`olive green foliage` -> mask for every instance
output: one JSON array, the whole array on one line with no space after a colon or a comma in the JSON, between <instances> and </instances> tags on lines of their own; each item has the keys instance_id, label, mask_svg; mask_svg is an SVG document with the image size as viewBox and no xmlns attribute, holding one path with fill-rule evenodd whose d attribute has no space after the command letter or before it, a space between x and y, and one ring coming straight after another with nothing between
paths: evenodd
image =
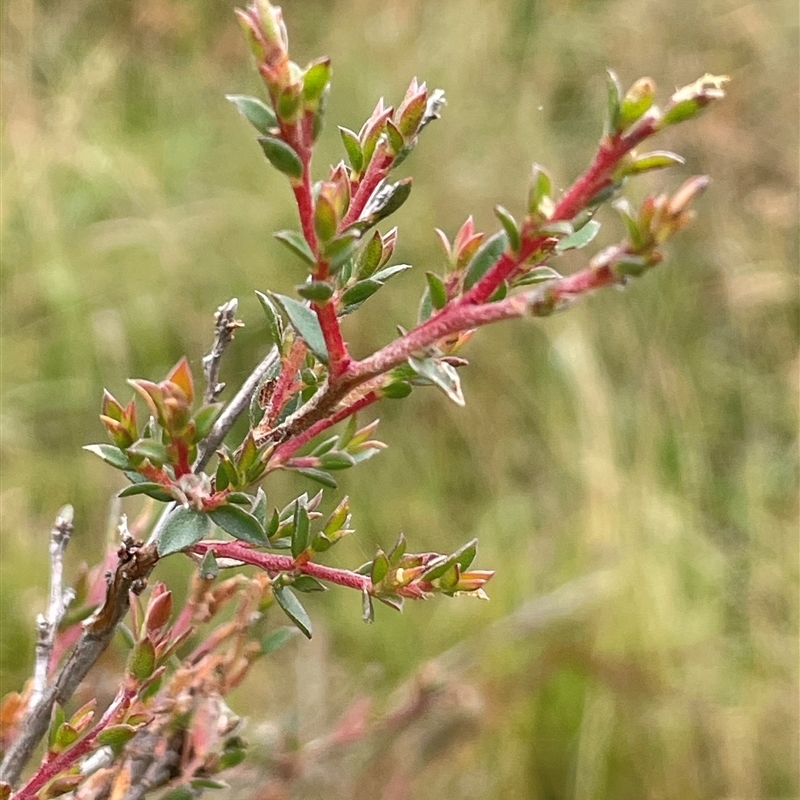
<instances>
[{"instance_id":1,"label":"olive green foliage","mask_svg":"<svg viewBox=\"0 0 800 800\"><path fill-rule=\"evenodd\" d=\"M565 316L488 328L468 346L464 410L429 392L381 409L387 453L341 480L363 540L342 544L349 562L392 543L402 528L419 547L445 551L476 535L484 562L497 569L490 604L423 604L362 626L357 600L342 592L309 604L324 634L310 644L296 643L253 671L240 702L252 718L292 719L301 742L320 734L366 687L378 698L459 640L475 658L451 674L481 701L465 702L451 736L404 739L392 753L410 767L412 797L671 798L795 796L797 787L797 285L797 7L791 3L512 0L287 2L283 3L297 58L331 55L336 79L317 165L344 157L335 124L356 127L382 94L395 103L414 74L447 91L448 107L412 157L415 191L400 213L399 257L417 267L345 325L345 335L358 356L413 322L426 271L441 267L433 226L452 234L470 212L482 228L493 227L492 207L524 197L532 160L546 164L562 187L587 164L601 130L604 68L612 66L626 82L648 73L666 90L706 72L731 75L730 100L660 143L686 155L687 166L642 180L641 192L701 171L714 177L695 224L670 246L668 262L624 293L600 294ZM120 488L116 475L80 447L98 439L97 400L103 385L125 400L125 378L160 376L186 352L197 368L210 343L215 306L236 295L244 328L226 355L222 377L234 387L263 354L267 337L254 289L292 293L298 264L270 234L293 225L292 197L223 95L260 92L229 6L185 0L123 2L7 0L3 7L2 532L2 691L16 688L30 669L34 638L31 609L45 606L48 531L59 505L76 506L71 575L80 559L96 562L109 534L109 497ZM480 630L530 599L582 577L561 613L487 641ZM283 477L286 498L301 485Z\"/></svg>"}]
</instances>

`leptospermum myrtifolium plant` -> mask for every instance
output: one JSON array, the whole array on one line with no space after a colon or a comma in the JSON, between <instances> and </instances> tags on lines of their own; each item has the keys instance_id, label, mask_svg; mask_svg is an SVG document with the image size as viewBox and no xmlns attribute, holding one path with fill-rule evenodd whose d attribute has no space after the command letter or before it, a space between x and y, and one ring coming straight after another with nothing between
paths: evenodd
<instances>
[{"instance_id":1,"label":"leptospermum myrtifolium plant","mask_svg":"<svg viewBox=\"0 0 800 800\"><path fill-rule=\"evenodd\" d=\"M466 364L461 349L478 327L510 318L550 315L597 288L624 285L662 262L661 245L692 220L691 204L709 180L695 175L674 192L648 197L637 208L622 195L629 178L684 162L676 153L639 148L663 129L692 118L721 96L724 79L706 75L656 106L654 82L642 78L626 91L609 71L607 120L598 148L586 171L559 195L545 169L534 164L524 216L518 220L498 205L498 231L478 232L469 217L452 238L437 230L444 254L438 270L425 269L416 324L362 359L352 355L342 334L342 322L410 265L392 262L399 231L377 228L410 198L412 178L394 179L393 171L413 153L425 128L440 117L445 95L414 79L397 107L380 102L360 129L338 128L346 158L315 182L311 159L323 126L331 79L331 61L321 58L302 68L292 61L280 9L262 0L237 13L267 90L262 98L235 95L228 98L253 129L267 162L286 177L297 204L299 228L274 234L298 263L296 297L258 291L273 348L229 403L220 403L219 362L238 325L235 300L217 309L215 345L204 361L206 387L201 397L185 358L161 381L129 380L144 409L104 393L101 418L111 442L87 447L129 481L118 496L147 495L160 512L132 534L123 517L121 549L72 593L61 589L61 554L72 529L71 509L62 509L53 531L51 604L39 621L36 672L29 691L7 697L1 715L6 795L49 728L47 752L42 763L15 796L23 800L79 790L78 797L138 797L169 782L179 787L171 797L190 797L219 784L216 775L241 760L245 751L223 697L244 678L252 662L287 640L289 628L266 629L263 611L274 602L304 635L312 636L312 621L299 598L334 584L360 593L365 621L373 621L375 600L400 610L405 602L441 594L483 596L493 571L473 568L477 542L469 541L453 553L413 553L401 533L389 552L379 550L369 562L351 571L323 565L325 553L353 531L348 497L325 519L319 510L323 491L336 492L336 473L372 458L385 447L376 437L377 421L358 423L357 416L385 399L400 400L419 387L434 386L459 406L465 404L458 373ZM63 708L117 630L123 630L130 652L118 694L98 720L94 699L68 716ZM156 563L181 554L199 563L186 605L172 618L172 594L164 584L155 585L145 606L139 598ZM557 271L561 254L589 247L600 230L595 211L609 202L621 217L625 238L593 254L584 268L566 276ZM294 470L324 489L301 494L281 510L270 506L265 488L275 470ZM228 441L232 424L244 412L250 422L244 440ZM254 573L218 581L221 569L251 564ZM192 649L192 632L207 625L208 636ZM236 608L230 620L214 623L225 606ZM132 622L119 625L130 607Z\"/></svg>"}]
</instances>

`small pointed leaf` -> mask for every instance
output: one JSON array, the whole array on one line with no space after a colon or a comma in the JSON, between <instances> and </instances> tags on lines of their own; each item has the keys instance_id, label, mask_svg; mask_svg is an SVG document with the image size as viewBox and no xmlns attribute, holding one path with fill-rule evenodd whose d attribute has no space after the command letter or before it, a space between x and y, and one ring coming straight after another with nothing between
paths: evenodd
<instances>
[{"instance_id":1,"label":"small pointed leaf","mask_svg":"<svg viewBox=\"0 0 800 800\"><path fill-rule=\"evenodd\" d=\"M116 469L124 470L128 470L132 467L125 453L117 447L107 444L84 445L83 449L98 456L104 461Z\"/></svg>"},{"instance_id":2,"label":"small pointed leaf","mask_svg":"<svg viewBox=\"0 0 800 800\"><path fill-rule=\"evenodd\" d=\"M305 262L308 266L314 266L316 262L313 254L306 240L299 232L291 230L282 230L275 233L274 237Z\"/></svg>"},{"instance_id":3,"label":"small pointed leaf","mask_svg":"<svg viewBox=\"0 0 800 800\"><path fill-rule=\"evenodd\" d=\"M165 522L158 535L156 542L158 552L161 557L186 549L203 539L211 529L211 521L207 515L188 507L180 507L171 513Z\"/></svg>"},{"instance_id":4,"label":"small pointed leaf","mask_svg":"<svg viewBox=\"0 0 800 800\"><path fill-rule=\"evenodd\" d=\"M276 169L286 175L294 182L298 182L302 178L303 168L301 159L292 147L276 137L268 136L261 136L258 140L266 157Z\"/></svg>"},{"instance_id":5,"label":"small pointed leaf","mask_svg":"<svg viewBox=\"0 0 800 800\"><path fill-rule=\"evenodd\" d=\"M508 240L505 231L499 231L484 241L468 265L464 280L464 289L468 290L498 261L508 244Z\"/></svg>"},{"instance_id":6,"label":"small pointed leaf","mask_svg":"<svg viewBox=\"0 0 800 800\"><path fill-rule=\"evenodd\" d=\"M460 379L455 368L446 362L430 358L423 361L409 356L408 363L417 375L428 380L443 391L453 402L460 406L464 406L465 402L461 388Z\"/></svg>"},{"instance_id":7,"label":"small pointed leaf","mask_svg":"<svg viewBox=\"0 0 800 800\"><path fill-rule=\"evenodd\" d=\"M312 636L312 628L311 621L306 611L300 602L294 594L289 588L284 586L273 590L274 597L278 604L297 627L309 640Z\"/></svg>"},{"instance_id":8,"label":"small pointed leaf","mask_svg":"<svg viewBox=\"0 0 800 800\"><path fill-rule=\"evenodd\" d=\"M334 292L334 288L332 284L326 281L312 281L296 287L297 294L309 301L323 303L329 300L332 296Z\"/></svg>"},{"instance_id":9,"label":"small pointed leaf","mask_svg":"<svg viewBox=\"0 0 800 800\"><path fill-rule=\"evenodd\" d=\"M558 242L555 248L555 253L560 254L571 249L581 249L585 247L595 238L601 227L600 223L595 220L589 220L582 228L574 232Z\"/></svg>"},{"instance_id":10,"label":"small pointed leaf","mask_svg":"<svg viewBox=\"0 0 800 800\"><path fill-rule=\"evenodd\" d=\"M279 347L283 339L283 325L279 315L272 301L264 294L257 290L255 292L265 314L267 323L268 332L274 344Z\"/></svg>"},{"instance_id":11,"label":"small pointed leaf","mask_svg":"<svg viewBox=\"0 0 800 800\"><path fill-rule=\"evenodd\" d=\"M223 505L207 513L213 523L236 539L251 544L262 546L268 546L269 542L263 527L256 517L249 513L239 506L233 505Z\"/></svg>"},{"instance_id":12,"label":"small pointed leaf","mask_svg":"<svg viewBox=\"0 0 800 800\"><path fill-rule=\"evenodd\" d=\"M161 502L168 502L174 499L165 486L156 482L145 481L130 485L119 492L117 496L121 498L142 494L146 495Z\"/></svg>"},{"instance_id":13,"label":"small pointed leaf","mask_svg":"<svg viewBox=\"0 0 800 800\"><path fill-rule=\"evenodd\" d=\"M273 110L257 98L243 95L226 95L226 99L233 103L237 109L256 129L260 133L264 135L269 135L271 130L278 126L277 118Z\"/></svg>"},{"instance_id":14,"label":"small pointed leaf","mask_svg":"<svg viewBox=\"0 0 800 800\"><path fill-rule=\"evenodd\" d=\"M445 284L439 276L429 270L425 272L432 307L438 310L442 309L447 303L447 294Z\"/></svg>"},{"instance_id":15,"label":"small pointed leaf","mask_svg":"<svg viewBox=\"0 0 800 800\"><path fill-rule=\"evenodd\" d=\"M348 158L353 169L356 173L360 172L364 165L364 156L358 136L355 132L346 128L339 126L340 133Z\"/></svg>"},{"instance_id":16,"label":"small pointed leaf","mask_svg":"<svg viewBox=\"0 0 800 800\"><path fill-rule=\"evenodd\" d=\"M309 307L293 298L278 294L271 293L271 297L282 307L299 336L303 339L313 354L324 364L328 364L328 355L323 334L316 316Z\"/></svg>"}]
</instances>

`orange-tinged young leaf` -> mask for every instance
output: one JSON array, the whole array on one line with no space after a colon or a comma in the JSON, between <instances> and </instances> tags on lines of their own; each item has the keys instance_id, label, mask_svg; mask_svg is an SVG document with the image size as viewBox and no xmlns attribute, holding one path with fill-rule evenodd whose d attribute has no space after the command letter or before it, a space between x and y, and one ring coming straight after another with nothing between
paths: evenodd
<instances>
[{"instance_id":1,"label":"orange-tinged young leaf","mask_svg":"<svg viewBox=\"0 0 800 800\"><path fill-rule=\"evenodd\" d=\"M468 241L472 239L475 233L473 217L470 215L462 225L455 237L453 244L453 250L456 254L460 252Z\"/></svg>"},{"instance_id":2,"label":"orange-tinged young leaf","mask_svg":"<svg viewBox=\"0 0 800 800\"><path fill-rule=\"evenodd\" d=\"M92 698L72 715L69 723L75 730L79 734L86 730L94 717L95 708L97 704L97 698Z\"/></svg>"},{"instance_id":3,"label":"orange-tinged young leaf","mask_svg":"<svg viewBox=\"0 0 800 800\"><path fill-rule=\"evenodd\" d=\"M151 415L157 419L160 423L163 423L164 417L164 399L162 390L159 385L144 379L129 379L128 384L137 391L147 404Z\"/></svg>"},{"instance_id":4,"label":"orange-tinged young leaf","mask_svg":"<svg viewBox=\"0 0 800 800\"><path fill-rule=\"evenodd\" d=\"M172 611L172 593L168 591L163 583L156 586L149 602L145 617L145 628L148 635L156 635L169 621ZM160 589L157 593L155 589Z\"/></svg>"},{"instance_id":5,"label":"orange-tinged young leaf","mask_svg":"<svg viewBox=\"0 0 800 800\"><path fill-rule=\"evenodd\" d=\"M101 412L103 415L119 422L123 420L124 414L124 410L120 403L108 391L104 389L101 407Z\"/></svg>"},{"instance_id":6,"label":"orange-tinged young leaf","mask_svg":"<svg viewBox=\"0 0 800 800\"><path fill-rule=\"evenodd\" d=\"M186 397L190 406L194 402L194 389L192 376L188 361L186 357L182 357L176 365L171 370L166 379L180 387Z\"/></svg>"}]
</instances>

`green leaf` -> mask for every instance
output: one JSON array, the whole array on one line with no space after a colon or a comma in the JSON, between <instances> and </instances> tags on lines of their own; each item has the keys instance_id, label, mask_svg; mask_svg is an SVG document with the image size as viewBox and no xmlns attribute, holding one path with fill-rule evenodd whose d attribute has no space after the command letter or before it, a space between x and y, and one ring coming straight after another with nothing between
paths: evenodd
<instances>
[{"instance_id":1,"label":"green leaf","mask_svg":"<svg viewBox=\"0 0 800 800\"><path fill-rule=\"evenodd\" d=\"M262 638L261 643L261 651L263 655L267 655L277 650L282 647L292 639L296 634L296 628L292 627L282 627L271 632Z\"/></svg>"},{"instance_id":2,"label":"green leaf","mask_svg":"<svg viewBox=\"0 0 800 800\"><path fill-rule=\"evenodd\" d=\"M145 482L136 483L129 486L120 491L117 496L121 498L142 494L146 495L161 502L169 502L174 499L165 486L156 482L144 481Z\"/></svg>"},{"instance_id":3,"label":"green leaf","mask_svg":"<svg viewBox=\"0 0 800 800\"><path fill-rule=\"evenodd\" d=\"M306 101L314 105L320 99L330 83L331 71L331 62L329 58L323 58L312 62L306 70L303 77L303 95Z\"/></svg>"},{"instance_id":4,"label":"green leaf","mask_svg":"<svg viewBox=\"0 0 800 800\"><path fill-rule=\"evenodd\" d=\"M373 623L375 617L374 608L371 596L365 587L362 591L362 618L365 623Z\"/></svg>"},{"instance_id":5,"label":"green leaf","mask_svg":"<svg viewBox=\"0 0 800 800\"><path fill-rule=\"evenodd\" d=\"M629 200L624 197L620 197L612 203L612 207L617 211L625 224L629 241L633 244L635 249L640 249L644 243L644 235L641 229L637 218L637 214Z\"/></svg>"},{"instance_id":6,"label":"green leaf","mask_svg":"<svg viewBox=\"0 0 800 800\"><path fill-rule=\"evenodd\" d=\"M311 621L306 611L293 592L286 586L274 589L273 593L276 601L289 618L306 637L310 639L312 636L312 628Z\"/></svg>"},{"instance_id":7,"label":"green leaf","mask_svg":"<svg viewBox=\"0 0 800 800\"><path fill-rule=\"evenodd\" d=\"M677 124L690 119L699 114L706 106L700 103L697 98L690 98L679 102L666 109L660 122L660 127Z\"/></svg>"},{"instance_id":8,"label":"green leaf","mask_svg":"<svg viewBox=\"0 0 800 800\"><path fill-rule=\"evenodd\" d=\"M383 284L392 277L408 270L412 268L410 264L397 264L385 267L372 275L371 279L379 282Z\"/></svg>"},{"instance_id":9,"label":"green leaf","mask_svg":"<svg viewBox=\"0 0 800 800\"><path fill-rule=\"evenodd\" d=\"M195 432L194 439L195 443L202 441L210 432L220 412L225 404L221 402L217 402L203 406L195 412L193 417L195 424Z\"/></svg>"},{"instance_id":10,"label":"green leaf","mask_svg":"<svg viewBox=\"0 0 800 800\"><path fill-rule=\"evenodd\" d=\"M156 542L158 552L161 557L186 549L203 539L209 532L211 528L211 521L207 515L187 507L181 507L170 513L158 535Z\"/></svg>"},{"instance_id":11,"label":"green leaf","mask_svg":"<svg viewBox=\"0 0 800 800\"><path fill-rule=\"evenodd\" d=\"M506 248L508 241L505 231L499 231L484 241L467 266L464 282L464 290L469 290L498 260Z\"/></svg>"},{"instance_id":12,"label":"green leaf","mask_svg":"<svg viewBox=\"0 0 800 800\"><path fill-rule=\"evenodd\" d=\"M613 263L612 268L614 274L620 277L638 277L653 265L645 256L631 255Z\"/></svg>"},{"instance_id":13,"label":"green leaf","mask_svg":"<svg viewBox=\"0 0 800 800\"><path fill-rule=\"evenodd\" d=\"M616 73L612 70L608 68L607 73L607 111L606 132L611 135L615 134L620 130L621 116L621 105L623 94L622 86Z\"/></svg>"},{"instance_id":14,"label":"green leaf","mask_svg":"<svg viewBox=\"0 0 800 800\"><path fill-rule=\"evenodd\" d=\"M180 786L164 794L159 800L195 800L195 793L187 786Z\"/></svg>"},{"instance_id":15,"label":"green leaf","mask_svg":"<svg viewBox=\"0 0 800 800\"><path fill-rule=\"evenodd\" d=\"M331 514L322 531L327 535L330 536L339 531L346 523L349 516L349 497L344 497Z\"/></svg>"},{"instance_id":16,"label":"green leaf","mask_svg":"<svg viewBox=\"0 0 800 800\"><path fill-rule=\"evenodd\" d=\"M302 179L303 167L301 159L292 147L276 137L268 136L260 136L258 140L266 157L276 169L289 177L291 181L298 182Z\"/></svg>"},{"instance_id":17,"label":"green leaf","mask_svg":"<svg viewBox=\"0 0 800 800\"><path fill-rule=\"evenodd\" d=\"M251 508L251 513L257 520L262 527L266 527L267 509L267 498L263 488L258 487L252 509Z\"/></svg>"},{"instance_id":18,"label":"green leaf","mask_svg":"<svg viewBox=\"0 0 800 800\"><path fill-rule=\"evenodd\" d=\"M626 93L620 105L619 125L622 130L627 128L642 117L653 105L655 85L651 79L641 78Z\"/></svg>"},{"instance_id":19,"label":"green leaf","mask_svg":"<svg viewBox=\"0 0 800 800\"><path fill-rule=\"evenodd\" d=\"M260 546L268 546L269 542L263 527L256 517L249 513L239 506L231 505L223 505L207 513L214 524L238 540Z\"/></svg>"},{"instance_id":20,"label":"green leaf","mask_svg":"<svg viewBox=\"0 0 800 800\"><path fill-rule=\"evenodd\" d=\"M328 364L328 355L323 334L316 316L309 307L293 298L271 292L271 297L282 307L299 336L303 339L311 352L324 364Z\"/></svg>"},{"instance_id":21,"label":"green leaf","mask_svg":"<svg viewBox=\"0 0 800 800\"><path fill-rule=\"evenodd\" d=\"M437 386L454 402L460 406L464 406L465 402L461 388L460 379L455 368L446 362L432 358L421 360L409 356L407 361L416 374Z\"/></svg>"},{"instance_id":22,"label":"green leaf","mask_svg":"<svg viewBox=\"0 0 800 800\"><path fill-rule=\"evenodd\" d=\"M132 466L124 452L115 446L107 444L84 445L83 449L98 456L105 462L115 468L121 470L130 470Z\"/></svg>"},{"instance_id":23,"label":"green leaf","mask_svg":"<svg viewBox=\"0 0 800 800\"><path fill-rule=\"evenodd\" d=\"M328 591L328 587L312 576L306 575L300 575L293 580L292 585L292 589L305 593L324 592Z\"/></svg>"},{"instance_id":24,"label":"green leaf","mask_svg":"<svg viewBox=\"0 0 800 800\"><path fill-rule=\"evenodd\" d=\"M372 564L370 575L370 578L373 585L379 584L386 576L389 572L390 568L390 564L388 558L382 550L379 550Z\"/></svg>"},{"instance_id":25,"label":"green leaf","mask_svg":"<svg viewBox=\"0 0 800 800\"><path fill-rule=\"evenodd\" d=\"M199 575L202 580L210 581L216 578L219 573L219 567L215 556L212 550L208 549L205 553L199 566Z\"/></svg>"},{"instance_id":26,"label":"green leaf","mask_svg":"<svg viewBox=\"0 0 800 800\"><path fill-rule=\"evenodd\" d=\"M303 260L308 266L315 266L316 260L310 247L305 239L299 232L292 230L282 230L273 234L275 239L282 243L292 252Z\"/></svg>"},{"instance_id":27,"label":"green leaf","mask_svg":"<svg viewBox=\"0 0 800 800\"><path fill-rule=\"evenodd\" d=\"M360 244L361 232L356 229L352 228L330 240L326 245L324 251L324 256L328 263L329 268L332 273L336 273L350 260Z\"/></svg>"},{"instance_id":28,"label":"green leaf","mask_svg":"<svg viewBox=\"0 0 800 800\"><path fill-rule=\"evenodd\" d=\"M326 281L312 281L296 287L297 293L306 300L323 303L330 299L334 292L334 286L330 283Z\"/></svg>"},{"instance_id":29,"label":"green leaf","mask_svg":"<svg viewBox=\"0 0 800 800\"><path fill-rule=\"evenodd\" d=\"M401 399L407 397L412 391L412 387L410 383L400 380L388 384L381 389L382 396L390 399Z\"/></svg>"},{"instance_id":30,"label":"green leaf","mask_svg":"<svg viewBox=\"0 0 800 800\"><path fill-rule=\"evenodd\" d=\"M256 462L258 458L258 447L255 443L253 432L251 430L244 440L239 451L236 464L238 474L245 474Z\"/></svg>"},{"instance_id":31,"label":"green leaf","mask_svg":"<svg viewBox=\"0 0 800 800\"><path fill-rule=\"evenodd\" d=\"M563 277L560 273L548 266L543 265L532 269L514 282L514 287L539 284L546 281L559 279Z\"/></svg>"},{"instance_id":32,"label":"green leaf","mask_svg":"<svg viewBox=\"0 0 800 800\"><path fill-rule=\"evenodd\" d=\"M229 493L226 497L226 503L240 505L251 505L253 501L253 497L246 492L242 491Z\"/></svg>"},{"instance_id":33,"label":"green leaf","mask_svg":"<svg viewBox=\"0 0 800 800\"><path fill-rule=\"evenodd\" d=\"M477 552L477 539L474 539L464 545L458 550L452 556L458 564L462 572L466 571L473 562Z\"/></svg>"},{"instance_id":34,"label":"green leaf","mask_svg":"<svg viewBox=\"0 0 800 800\"><path fill-rule=\"evenodd\" d=\"M335 236L338 225L338 220L336 210L331 200L324 194L320 194L316 200L313 219L315 231L318 239L323 245L328 242Z\"/></svg>"},{"instance_id":35,"label":"green leaf","mask_svg":"<svg viewBox=\"0 0 800 800\"><path fill-rule=\"evenodd\" d=\"M398 538L394 546L388 556L391 568L397 568L407 549L407 541L402 531L398 536Z\"/></svg>"},{"instance_id":36,"label":"green leaf","mask_svg":"<svg viewBox=\"0 0 800 800\"><path fill-rule=\"evenodd\" d=\"M309 467L304 467L302 468L295 468L294 471L328 488L334 489L338 487L337 481L326 471Z\"/></svg>"},{"instance_id":37,"label":"green leaf","mask_svg":"<svg viewBox=\"0 0 800 800\"><path fill-rule=\"evenodd\" d=\"M409 177L392 184L382 184L369 199L358 224L364 227L371 227L397 211L405 202L410 194L413 180Z\"/></svg>"},{"instance_id":38,"label":"green leaf","mask_svg":"<svg viewBox=\"0 0 800 800\"><path fill-rule=\"evenodd\" d=\"M357 134L351 130L345 127L339 126L339 131L350 163L353 169L356 173L360 172L364 165L364 157L360 142Z\"/></svg>"},{"instance_id":39,"label":"green leaf","mask_svg":"<svg viewBox=\"0 0 800 800\"><path fill-rule=\"evenodd\" d=\"M516 254L519 250L521 245L521 239L519 229L515 219L504 207L497 205L494 210L504 229L511 252Z\"/></svg>"},{"instance_id":40,"label":"green leaf","mask_svg":"<svg viewBox=\"0 0 800 800\"><path fill-rule=\"evenodd\" d=\"M418 324L419 324L427 320L432 316L434 309L432 301L430 289L426 286L419 303L418 314Z\"/></svg>"},{"instance_id":41,"label":"green leaf","mask_svg":"<svg viewBox=\"0 0 800 800\"><path fill-rule=\"evenodd\" d=\"M111 747L115 753L119 753L128 741L130 741L137 732L138 728L129 724L117 724L104 729L97 736L97 742L101 745Z\"/></svg>"},{"instance_id":42,"label":"green leaf","mask_svg":"<svg viewBox=\"0 0 800 800\"><path fill-rule=\"evenodd\" d=\"M595 220L589 220L583 227L558 242L555 247L555 253L560 254L571 249L581 249L587 246L596 236L600 229L601 224Z\"/></svg>"},{"instance_id":43,"label":"green leaf","mask_svg":"<svg viewBox=\"0 0 800 800\"><path fill-rule=\"evenodd\" d=\"M214 780L207 778L192 778L190 781L190 786L194 789L224 789L229 788L229 785L225 782Z\"/></svg>"},{"instance_id":44,"label":"green leaf","mask_svg":"<svg viewBox=\"0 0 800 800\"><path fill-rule=\"evenodd\" d=\"M541 165L534 163L529 186L528 199L528 213L548 220L553 208L553 203L551 198L552 188L552 181L549 174Z\"/></svg>"},{"instance_id":45,"label":"green leaf","mask_svg":"<svg viewBox=\"0 0 800 800\"><path fill-rule=\"evenodd\" d=\"M686 161L679 155L669 151L653 151L638 155L628 164L623 166L622 173L626 176L630 176L644 173L650 171L667 168L678 165L683 165Z\"/></svg>"},{"instance_id":46,"label":"green leaf","mask_svg":"<svg viewBox=\"0 0 800 800\"><path fill-rule=\"evenodd\" d=\"M326 453L320 456L320 465L323 470L333 471L350 468L355 465L356 461L352 454L341 451Z\"/></svg>"},{"instance_id":47,"label":"green leaf","mask_svg":"<svg viewBox=\"0 0 800 800\"><path fill-rule=\"evenodd\" d=\"M343 308L358 307L382 287L382 283L371 278L366 279L358 282L346 290L343 294L341 298Z\"/></svg>"},{"instance_id":48,"label":"green leaf","mask_svg":"<svg viewBox=\"0 0 800 800\"><path fill-rule=\"evenodd\" d=\"M431 305L437 310L444 308L447 303L447 290L442 279L434 272L425 272L425 278L428 282L428 292L430 295Z\"/></svg>"},{"instance_id":49,"label":"green leaf","mask_svg":"<svg viewBox=\"0 0 800 800\"><path fill-rule=\"evenodd\" d=\"M255 128L260 133L264 135L270 135L270 130L278 127L277 118L273 110L257 98L243 95L226 95L226 99L235 105L237 109Z\"/></svg>"},{"instance_id":50,"label":"green leaf","mask_svg":"<svg viewBox=\"0 0 800 800\"><path fill-rule=\"evenodd\" d=\"M283 325L279 315L273 303L266 295L261 292L256 290L255 292L267 319L268 333L274 344L279 347L283 338Z\"/></svg>"},{"instance_id":51,"label":"green leaf","mask_svg":"<svg viewBox=\"0 0 800 800\"><path fill-rule=\"evenodd\" d=\"M358 260L357 275L360 280L371 276L379 266L383 250L381 234L376 231L371 238L362 251Z\"/></svg>"},{"instance_id":52,"label":"green leaf","mask_svg":"<svg viewBox=\"0 0 800 800\"><path fill-rule=\"evenodd\" d=\"M574 233L575 229L571 221L563 220L556 221L550 222L539 227L537 233L548 236L555 237L563 237L570 236Z\"/></svg>"},{"instance_id":53,"label":"green leaf","mask_svg":"<svg viewBox=\"0 0 800 800\"><path fill-rule=\"evenodd\" d=\"M308 547L310 524L307 508L299 502L297 502L293 520L293 530L291 542L291 552L293 557L296 558Z\"/></svg>"},{"instance_id":54,"label":"green leaf","mask_svg":"<svg viewBox=\"0 0 800 800\"><path fill-rule=\"evenodd\" d=\"M127 671L140 682L147 680L152 674L155 669L156 663L155 647L149 638L145 638L136 643L130 653L127 664Z\"/></svg>"},{"instance_id":55,"label":"green leaf","mask_svg":"<svg viewBox=\"0 0 800 800\"><path fill-rule=\"evenodd\" d=\"M381 602L399 612L403 611L404 601L403 597L392 595L383 595L376 598Z\"/></svg>"}]
</instances>

